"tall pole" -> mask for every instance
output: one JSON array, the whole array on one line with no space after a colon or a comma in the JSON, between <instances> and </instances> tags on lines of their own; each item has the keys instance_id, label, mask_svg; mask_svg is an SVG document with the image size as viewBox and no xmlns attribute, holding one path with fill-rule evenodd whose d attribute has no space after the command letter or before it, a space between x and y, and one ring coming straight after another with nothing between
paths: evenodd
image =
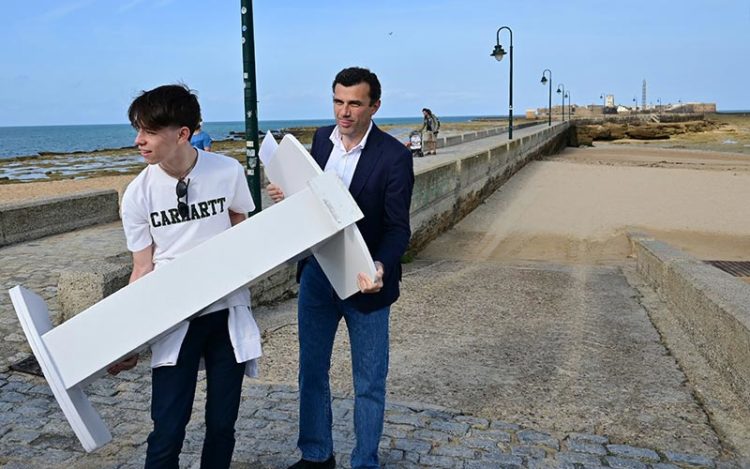
<instances>
[{"instance_id":1,"label":"tall pole","mask_svg":"<svg viewBox=\"0 0 750 469\"><path fill-rule=\"evenodd\" d=\"M572 114L571 97L571 93L569 90L566 94L566 95L568 98L568 119L571 120L572 120Z\"/></svg>"},{"instance_id":2,"label":"tall pole","mask_svg":"<svg viewBox=\"0 0 750 469\"><path fill-rule=\"evenodd\" d=\"M258 131L257 102L254 38L252 0L241 0L242 45L245 117L246 160L247 176L247 181L256 207L254 211L249 214L251 216L261 211L260 164L257 152L259 145Z\"/></svg>"},{"instance_id":3,"label":"tall pole","mask_svg":"<svg viewBox=\"0 0 750 469\"><path fill-rule=\"evenodd\" d=\"M552 103L551 105L552 99L551 97L552 93L552 71L546 68L543 72L543 76L540 83L544 84L546 80L548 83L548 126L551 126L551 109ZM549 72L549 79L545 76L546 72Z\"/></svg>"},{"instance_id":4,"label":"tall pole","mask_svg":"<svg viewBox=\"0 0 750 469\"><path fill-rule=\"evenodd\" d=\"M508 29L510 36L510 65L509 94L509 140L512 140L513 122L513 49L512 32L509 27Z\"/></svg>"},{"instance_id":5,"label":"tall pole","mask_svg":"<svg viewBox=\"0 0 750 469\"><path fill-rule=\"evenodd\" d=\"M502 26L497 31L497 38L496 45L491 55L495 57L499 62L505 54L505 52L499 42L500 31L504 29L508 30L510 38L510 68L509 91L509 127L508 136L509 140L512 140L513 121L513 47L512 30L506 26Z\"/></svg>"},{"instance_id":6,"label":"tall pole","mask_svg":"<svg viewBox=\"0 0 750 469\"><path fill-rule=\"evenodd\" d=\"M565 104L565 88L564 84L560 83L558 86L557 93L561 93L561 109L563 123L565 120L564 106Z\"/></svg>"}]
</instances>

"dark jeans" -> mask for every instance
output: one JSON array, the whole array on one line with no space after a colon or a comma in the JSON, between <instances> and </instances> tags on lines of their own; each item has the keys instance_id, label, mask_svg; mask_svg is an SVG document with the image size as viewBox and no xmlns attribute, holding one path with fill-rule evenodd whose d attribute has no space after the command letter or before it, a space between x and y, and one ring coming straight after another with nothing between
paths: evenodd
<instances>
[{"instance_id":1,"label":"dark jeans","mask_svg":"<svg viewBox=\"0 0 750 469\"><path fill-rule=\"evenodd\" d=\"M329 372L335 335L341 318L345 319L351 346L352 368L355 399L353 416L356 442L351 458L351 468L379 468L378 450L383 428L386 386L389 358L389 307L367 313L359 311L339 299L316 261L310 259L303 269L298 300L298 326L300 349L299 387L300 391L300 416L298 446L304 459L311 461L326 461L333 453L331 396L329 381Z\"/></svg>"},{"instance_id":2,"label":"dark jeans","mask_svg":"<svg viewBox=\"0 0 750 469\"><path fill-rule=\"evenodd\" d=\"M192 320L182 345L176 365L159 367L152 370L152 392L151 415L155 427L148 437L147 457L145 465L147 469L178 468L179 455L182 448L186 426L190 419L195 394L200 358L204 357L206 369L207 393L205 413L206 428L200 468L229 468L235 443L234 426L238 413L245 364L236 362L228 331L228 310L221 310Z\"/></svg>"}]
</instances>

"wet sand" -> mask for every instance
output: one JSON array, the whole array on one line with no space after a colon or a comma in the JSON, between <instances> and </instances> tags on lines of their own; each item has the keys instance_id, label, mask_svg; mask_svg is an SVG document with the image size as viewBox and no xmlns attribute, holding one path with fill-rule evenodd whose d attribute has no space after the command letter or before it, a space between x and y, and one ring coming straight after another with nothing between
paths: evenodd
<instances>
[{"instance_id":1,"label":"wet sand","mask_svg":"<svg viewBox=\"0 0 750 469\"><path fill-rule=\"evenodd\" d=\"M627 231L645 231L677 246L700 258L737 260L750 258L750 207L746 202L750 196L750 156L723 153L645 148L641 146L598 145L593 148L570 148L551 158L529 164L454 229L451 236L444 236L426 248L420 256L444 258L454 251L461 260L537 260L591 263L625 259L630 253Z\"/></svg>"}]
</instances>

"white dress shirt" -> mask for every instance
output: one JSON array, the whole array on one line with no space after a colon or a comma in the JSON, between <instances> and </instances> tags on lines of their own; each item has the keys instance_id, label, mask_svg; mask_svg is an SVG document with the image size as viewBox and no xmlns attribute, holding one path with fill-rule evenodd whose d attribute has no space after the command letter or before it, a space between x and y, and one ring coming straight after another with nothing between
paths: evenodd
<instances>
[{"instance_id":1,"label":"white dress shirt","mask_svg":"<svg viewBox=\"0 0 750 469\"><path fill-rule=\"evenodd\" d=\"M355 170L362 152L365 146L373 124L371 121L367 131L360 142L347 152L343 143L341 135L337 125L329 137L334 146L324 169L325 172L333 172L338 175L347 188L350 186Z\"/></svg>"}]
</instances>

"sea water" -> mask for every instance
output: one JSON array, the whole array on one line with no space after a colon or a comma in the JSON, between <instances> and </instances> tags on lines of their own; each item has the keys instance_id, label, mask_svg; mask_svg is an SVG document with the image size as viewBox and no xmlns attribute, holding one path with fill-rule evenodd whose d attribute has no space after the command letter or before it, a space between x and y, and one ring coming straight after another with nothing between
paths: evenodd
<instances>
[{"instance_id":1,"label":"sea water","mask_svg":"<svg viewBox=\"0 0 750 469\"><path fill-rule=\"evenodd\" d=\"M133 147L135 131L129 124L105 124L103 125L79 125L0 127L0 159L21 156L32 156L44 153L69 153ZM235 135L244 136L244 122L204 122L203 129L215 140L223 140L231 138ZM305 120L271 120L259 122L259 130L264 133L269 130L277 130L295 127L315 127L333 124L333 119L307 119ZM422 117L398 117L396 118L376 118L375 122L382 125L389 124L412 128L421 126ZM441 122L462 122L470 120L476 116L441 116Z\"/></svg>"}]
</instances>

